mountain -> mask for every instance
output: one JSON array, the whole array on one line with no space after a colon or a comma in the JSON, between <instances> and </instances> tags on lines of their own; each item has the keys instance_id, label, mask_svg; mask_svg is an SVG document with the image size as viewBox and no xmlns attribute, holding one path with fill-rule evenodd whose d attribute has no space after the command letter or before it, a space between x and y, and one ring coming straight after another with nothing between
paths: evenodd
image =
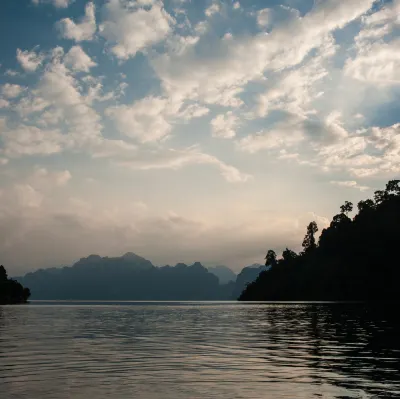
<instances>
[{"instance_id":1,"label":"mountain","mask_svg":"<svg viewBox=\"0 0 400 399\"><path fill-rule=\"evenodd\" d=\"M32 299L73 300L218 300L231 298L231 288L219 284L218 278L198 262L190 266L180 263L175 266L156 267L149 261L133 253L128 253L120 257L101 257L97 255L91 255L80 260L70 267L43 269L38 270L16 278L21 284L29 286L32 292Z\"/></svg>"},{"instance_id":2,"label":"mountain","mask_svg":"<svg viewBox=\"0 0 400 399\"><path fill-rule=\"evenodd\" d=\"M346 201L340 208L340 213L334 216L329 227L323 230L317 243L315 235L319 228L315 222L309 223L303 243L303 250L299 255L286 248L282 255L282 259L277 260L274 250L269 250L267 256L272 267L268 273L261 273L256 280L248 285L240 296L240 300L259 301L267 300L298 301L388 301L392 302L400 300L399 282L400 278L399 255L397 250L400 234L400 179L387 182L386 189L375 191L374 198L361 201L357 204L358 212L352 219L348 216L353 210L353 203Z\"/></svg>"},{"instance_id":3,"label":"mountain","mask_svg":"<svg viewBox=\"0 0 400 399\"><path fill-rule=\"evenodd\" d=\"M227 284L227 283L236 281L236 275L231 269L227 267L222 265L217 265L219 266L214 266L208 267L208 271L218 277L220 284Z\"/></svg>"}]
</instances>

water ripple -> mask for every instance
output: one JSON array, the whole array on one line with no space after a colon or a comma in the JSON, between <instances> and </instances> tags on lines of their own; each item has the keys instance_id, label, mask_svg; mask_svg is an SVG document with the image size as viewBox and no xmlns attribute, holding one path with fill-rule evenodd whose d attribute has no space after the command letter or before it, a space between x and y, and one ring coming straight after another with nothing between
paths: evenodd
<instances>
[{"instance_id":1,"label":"water ripple","mask_svg":"<svg viewBox=\"0 0 400 399\"><path fill-rule=\"evenodd\" d=\"M1 398L57 399L72 398L174 398L374 398L400 398L400 330L396 312L361 305L328 304L251 304L173 303L73 304L64 303L0 307L0 386Z\"/></svg>"}]
</instances>

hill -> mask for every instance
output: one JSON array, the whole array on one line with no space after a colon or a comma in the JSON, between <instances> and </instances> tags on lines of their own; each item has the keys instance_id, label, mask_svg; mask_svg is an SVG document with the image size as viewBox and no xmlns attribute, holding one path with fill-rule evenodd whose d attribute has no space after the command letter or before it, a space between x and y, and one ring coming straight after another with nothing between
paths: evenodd
<instances>
[{"instance_id":1,"label":"hill","mask_svg":"<svg viewBox=\"0 0 400 399\"><path fill-rule=\"evenodd\" d=\"M236 275L231 269L226 266L220 265L216 266L212 266L208 267L208 271L218 277L220 284L227 284L227 283L236 281Z\"/></svg>"},{"instance_id":2,"label":"hill","mask_svg":"<svg viewBox=\"0 0 400 399\"><path fill-rule=\"evenodd\" d=\"M281 259L277 261L275 251L269 250L266 259L271 268L268 273L262 272L257 279L246 287L241 295L240 300L260 301L265 300L350 300L387 301L400 300L399 282L400 278L399 256L397 250L400 234L400 180L393 180L388 182L385 190L376 191L374 197L358 203L358 212L352 219L348 216L353 210L353 204L346 201L340 208L340 213L334 216L328 228L323 230L317 243L315 237L318 227L314 221L309 224L303 243L303 250L299 255L286 248Z\"/></svg>"},{"instance_id":3,"label":"hill","mask_svg":"<svg viewBox=\"0 0 400 399\"><path fill-rule=\"evenodd\" d=\"M128 253L120 257L101 257L97 255L91 255L86 258L82 258L70 267L42 269L29 273L22 277L16 277L19 282L30 287L32 291L32 299L39 299L64 300L68 299L81 300L213 300L226 299L230 289L220 285L217 277L197 262L190 266L181 263L174 266L155 267L151 262L133 253Z\"/></svg>"}]
</instances>

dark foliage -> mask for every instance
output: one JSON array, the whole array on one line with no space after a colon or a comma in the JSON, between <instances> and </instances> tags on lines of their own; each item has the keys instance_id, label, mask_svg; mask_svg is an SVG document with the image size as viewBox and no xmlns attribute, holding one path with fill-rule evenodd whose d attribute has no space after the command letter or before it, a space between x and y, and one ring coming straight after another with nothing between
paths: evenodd
<instances>
[{"instance_id":1,"label":"dark foliage","mask_svg":"<svg viewBox=\"0 0 400 399\"><path fill-rule=\"evenodd\" d=\"M11 304L26 303L28 299L31 294L29 288L24 288L20 283L15 280L8 278L5 268L1 264L0 269L0 304Z\"/></svg>"},{"instance_id":2,"label":"dark foliage","mask_svg":"<svg viewBox=\"0 0 400 399\"><path fill-rule=\"evenodd\" d=\"M315 222L309 223L303 244L304 250L299 256L287 249L269 272L261 273L257 280L247 286L240 296L239 300L400 300L399 282L400 278L399 255L396 250L400 235L400 180L393 180L388 183L385 190L375 191L374 200L369 199L358 203L358 213L352 220L348 215L353 209L353 204L346 201L338 215L334 216L329 228L323 230L317 246L314 235L318 228Z\"/></svg>"}]
</instances>

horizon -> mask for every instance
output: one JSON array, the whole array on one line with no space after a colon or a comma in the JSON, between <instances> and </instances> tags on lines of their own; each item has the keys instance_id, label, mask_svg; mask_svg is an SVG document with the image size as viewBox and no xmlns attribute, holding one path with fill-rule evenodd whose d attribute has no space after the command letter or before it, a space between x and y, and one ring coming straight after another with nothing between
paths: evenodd
<instances>
[{"instance_id":1,"label":"horizon","mask_svg":"<svg viewBox=\"0 0 400 399\"><path fill-rule=\"evenodd\" d=\"M112 257L131 251L159 266L178 263L227 266L236 273L249 264L262 263L268 248L280 254L286 247L299 252L308 222L315 220L321 233L346 199L356 204L400 174L400 85L399 32L400 0L327 0L213 1L167 0L94 0L3 0L0 18L3 36L0 55L0 262L15 277L40 268L67 266L90 254Z\"/></svg>"}]
</instances>

